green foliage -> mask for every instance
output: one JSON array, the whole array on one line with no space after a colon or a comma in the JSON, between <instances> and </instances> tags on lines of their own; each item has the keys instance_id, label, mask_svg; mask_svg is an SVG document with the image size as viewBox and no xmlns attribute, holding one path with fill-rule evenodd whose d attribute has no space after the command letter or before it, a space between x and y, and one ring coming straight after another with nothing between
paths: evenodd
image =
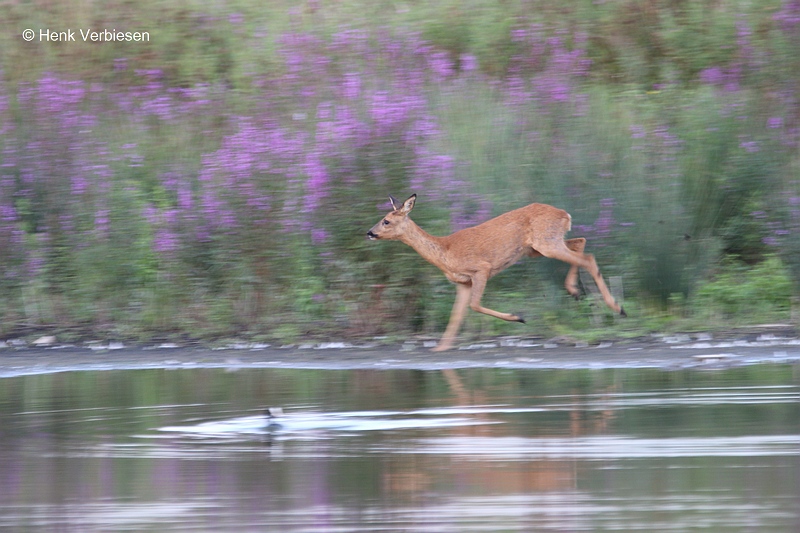
<instances>
[{"instance_id":1,"label":"green foliage","mask_svg":"<svg viewBox=\"0 0 800 533\"><path fill-rule=\"evenodd\" d=\"M762 204L755 199L740 203L737 214L731 214L719 230L725 253L747 264L754 264L759 262L768 251L768 247L764 242L768 232L766 227L760 219L766 217Z\"/></svg>"},{"instance_id":2,"label":"green foliage","mask_svg":"<svg viewBox=\"0 0 800 533\"><path fill-rule=\"evenodd\" d=\"M716 315L726 320L750 322L787 319L791 308L792 282L789 274L781 259L773 255L751 268L740 262L732 260L725 262L711 280L702 285L696 293L695 304L699 315L712 316Z\"/></svg>"},{"instance_id":3,"label":"green foliage","mask_svg":"<svg viewBox=\"0 0 800 533\"><path fill-rule=\"evenodd\" d=\"M800 191L798 183L796 75L798 31L792 32L788 3L637 1L564 3L485 0L398 3L389 1L317 3L232 1L223 3L147 1L114 3L104 13L50 3L10 5L1 25L0 58L4 85L0 99L0 323L87 328L110 333L126 327L139 333L228 335L242 330L285 338L313 334L367 335L441 332L449 316L454 290L437 271L402 243L369 243L363 235L389 209L386 195L420 194L413 220L437 236L534 201L554 204L572 213L574 237L585 236L605 275L623 277L626 294L659 324L665 314L684 315L695 303L710 316L784 315L800 284ZM535 330L602 328L590 303L568 304L561 288L566 268L543 259L527 261L492 280L486 297L493 307L525 310ZM49 26L79 28L121 23L153 34L147 46L24 43L19 28ZM76 79L85 96L55 113L29 99L47 71L58 83ZM407 121L382 131L370 116L376 91L385 93L387 116L413 109ZM214 232L199 221L218 199L238 220ZM325 138L324 129L347 107L360 133ZM514 334L516 326L477 317L466 323L466 331ZM167 100L174 106L203 103L169 119L139 108ZM311 182L308 159L282 160L289 153L315 154L326 175L320 184ZM348 73L360 74L358 96L342 97L341 80ZM89 110L97 114L90 129L61 124ZM362 30L366 53L342 44L354 30ZM433 177L417 169L444 160L450 165ZM68 101L74 85L51 93L52 103ZM269 206L262 218L250 204L253 192ZM279 153L270 134L296 142ZM76 193L75 177L87 175L88 185ZM208 183L217 187L218 197L202 196ZM732 262L713 272L723 255L744 263ZM431 64L443 56L446 67L439 75ZM247 175L248 183L233 183L237 171Z\"/></svg>"}]
</instances>

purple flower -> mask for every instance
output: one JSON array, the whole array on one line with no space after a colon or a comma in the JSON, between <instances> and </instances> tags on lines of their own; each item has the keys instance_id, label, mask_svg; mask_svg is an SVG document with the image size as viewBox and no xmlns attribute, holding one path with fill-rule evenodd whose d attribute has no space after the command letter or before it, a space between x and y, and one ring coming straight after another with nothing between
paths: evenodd
<instances>
[{"instance_id":1,"label":"purple flower","mask_svg":"<svg viewBox=\"0 0 800 533\"><path fill-rule=\"evenodd\" d=\"M771 129L778 129L783 127L784 123L784 121L782 117L772 117L768 119L767 123L767 127Z\"/></svg>"},{"instance_id":2,"label":"purple flower","mask_svg":"<svg viewBox=\"0 0 800 533\"><path fill-rule=\"evenodd\" d=\"M505 90L509 104L518 106L526 104L531 100L531 93L525 80L521 76L513 75L506 80Z\"/></svg>"},{"instance_id":3,"label":"purple flower","mask_svg":"<svg viewBox=\"0 0 800 533\"><path fill-rule=\"evenodd\" d=\"M597 235L602 238L609 236L614 225L613 212L611 208L607 206L607 207L601 210L599 215L594 224L594 227ZM608 200L601 200L601 205L603 205Z\"/></svg>"},{"instance_id":4,"label":"purple flower","mask_svg":"<svg viewBox=\"0 0 800 533\"><path fill-rule=\"evenodd\" d=\"M224 228L224 224L227 220L223 220L224 203L217 195L213 187L206 187L201 194L201 211L211 227L218 228Z\"/></svg>"},{"instance_id":5,"label":"purple flower","mask_svg":"<svg viewBox=\"0 0 800 533\"><path fill-rule=\"evenodd\" d=\"M72 177L71 184L71 193L74 195L79 195L83 194L86 190L88 185L86 178L81 174Z\"/></svg>"},{"instance_id":6,"label":"purple flower","mask_svg":"<svg viewBox=\"0 0 800 533\"><path fill-rule=\"evenodd\" d=\"M405 109L397 104L396 100L390 98L388 92L384 91L377 91L372 94L370 105L370 113L371 117L378 127L379 134L383 134L394 125L402 121L405 117Z\"/></svg>"},{"instance_id":7,"label":"purple flower","mask_svg":"<svg viewBox=\"0 0 800 533\"><path fill-rule=\"evenodd\" d=\"M780 10L773 15L773 19L777 22L784 33L790 34L800 23L800 0L785 0Z\"/></svg>"},{"instance_id":8,"label":"purple flower","mask_svg":"<svg viewBox=\"0 0 800 533\"><path fill-rule=\"evenodd\" d=\"M329 237L329 235L327 231L323 229L319 228L314 228L311 233L312 243L316 245L321 244L327 241Z\"/></svg>"},{"instance_id":9,"label":"purple flower","mask_svg":"<svg viewBox=\"0 0 800 533\"><path fill-rule=\"evenodd\" d=\"M34 278L41 272L45 265L45 259L37 254L30 253L28 259L26 268L29 278Z\"/></svg>"},{"instance_id":10,"label":"purple flower","mask_svg":"<svg viewBox=\"0 0 800 533\"><path fill-rule=\"evenodd\" d=\"M461 204L454 206L451 212L451 226L454 231L477 225L489 219L491 215L492 205L491 201L482 199L474 198L470 195L459 199ZM478 202L477 207L473 205L475 200Z\"/></svg>"},{"instance_id":11,"label":"purple flower","mask_svg":"<svg viewBox=\"0 0 800 533\"><path fill-rule=\"evenodd\" d=\"M185 211L191 211L193 204L192 192L190 188L184 185L178 189L178 207Z\"/></svg>"},{"instance_id":12,"label":"purple flower","mask_svg":"<svg viewBox=\"0 0 800 533\"><path fill-rule=\"evenodd\" d=\"M639 125L631 125L629 128L631 133L631 137L635 139L641 139L646 137L646 131L644 127Z\"/></svg>"},{"instance_id":13,"label":"purple flower","mask_svg":"<svg viewBox=\"0 0 800 533\"><path fill-rule=\"evenodd\" d=\"M0 220L7 222L13 222L17 220L17 212L15 208L11 205L4 204L0 204Z\"/></svg>"},{"instance_id":14,"label":"purple flower","mask_svg":"<svg viewBox=\"0 0 800 533\"><path fill-rule=\"evenodd\" d=\"M360 72L349 72L344 74L344 77L341 83L343 98L354 100L359 97L361 90L361 85L362 85Z\"/></svg>"},{"instance_id":15,"label":"purple flower","mask_svg":"<svg viewBox=\"0 0 800 533\"><path fill-rule=\"evenodd\" d=\"M411 189L420 190L432 187L442 189L447 189L448 183L452 181L453 176L454 164L452 157L445 155L434 154L426 150L420 150L414 169L414 175L410 182Z\"/></svg>"},{"instance_id":16,"label":"purple flower","mask_svg":"<svg viewBox=\"0 0 800 533\"><path fill-rule=\"evenodd\" d=\"M515 29L511 30L511 34L512 42L520 43L525 42L528 38L528 31L525 29Z\"/></svg>"},{"instance_id":17,"label":"purple flower","mask_svg":"<svg viewBox=\"0 0 800 533\"><path fill-rule=\"evenodd\" d=\"M735 92L739 90L740 86L740 80L742 76L742 66L739 64L735 64L726 70L719 67L712 67L701 71L699 76L701 81L706 84L723 88L727 92Z\"/></svg>"},{"instance_id":18,"label":"purple flower","mask_svg":"<svg viewBox=\"0 0 800 533\"><path fill-rule=\"evenodd\" d=\"M726 71L726 82L724 86L724 90L731 93L736 92L740 89L740 82L742 75L742 66L737 64L732 66L731 68Z\"/></svg>"},{"instance_id":19,"label":"purple flower","mask_svg":"<svg viewBox=\"0 0 800 533\"><path fill-rule=\"evenodd\" d=\"M163 78L163 71L160 69L136 69L135 71L136 75L146 78L152 82L159 81Z\"/></svg>"},{"instance_id":20,"label":"purple flower","mask_svg":"<svg viewBox=\"0 0 800 533\"><path fill-rule=\"evenodd\" d=\"M721 85L725 79L725 75L721 68L717 67L711 67L700 72L700 78L703 83L710 85Z\"/></svg>"},{"instance_id":21,"label":"purple flower","mask_svg":"<svg viewBox=\"0 0 800 533\"><path fill-rule=\"evenodd\" d=\"M428 64L430 69L441 78L446 78L454 74L454 68L448 53L446 52L437 51L432 53L428 56Z\"/></svg>"},{"instance_id":22,"label":"purple flower","mask_svg":"<svg viewBox=\"0 0 800 533\"><path fill-rule=\"evenodd\" d=\"M740 147L744 149L749 153L754 153L760 151L759 143L756 141L746 141L740 143Z\"/></svg>"},{"instance_id":23,"label":"purple flower","mask_svg":"<svg viewBox=\"0 0 800 533\"><path fill-rule=\"evenodd\" d=\"M166 255L176 251L179 246L179 241L177 235L168 229L164 228L160 228L155 234L153 244L152 243L153 250L160 254Z\"/></svg>"},{"instance_id":24,"label":"purple flower","mask_svg":"<svg viewBox=\"0 0 800 533\"><path fill-rule=\"evenodd\" d=\"M306 158L305 165L305 170L308 177L306 184L306 195L304 203L304 212L309 213L314 211L319 205L322 199L328 195L328 184L329 178L327 170L318 153L310 152Z\"/></svg>"},{"instance_id":25,"label":"purple flower","mask_svg":"<svg viewBox=\"0 0 800 533\"><path fill-rule=\"evenodd\" d=\"M563 102L568 101L572 93L572 89L569 83L561 81L563 82L553 84L550 89L550 96L553 101L559 102Z\"/></svg>"},{"instance_id":26,"label":"purple flower","mask_svg":"<svg viewBox=\"0 0 800 533\"><path fill-rule=\"evenodd\" d=\"M329 120L332 116L332 106L331 102L327 101L325 102L321 102L317 107L317 111L316 118L322 120Z\"/></svg>"},{"instance_id":27,"label":"purple flower","mask_svg":"<svg viewBox=\"0 0 800 533\"><path fill-rule=\"evenodd\" d=\"M459 59L460 61L460 67L461 71L466 72L470 72L478 69L479 67L477 58L471 54L462 54Z\"/></svg>"},{"instance_id":28,"label":"purple flower","mask_svg":"<svg viewBox=\"0 0 800 533\"><path fill-rule=\"evenodd\" d=\"M155 115L160 119L166 121L170 120L174 117L172 109L173 102L172 99L165 95L154 97L156 98L144 102L141 107L142 112Z\"/></svg>"}]
</instances>

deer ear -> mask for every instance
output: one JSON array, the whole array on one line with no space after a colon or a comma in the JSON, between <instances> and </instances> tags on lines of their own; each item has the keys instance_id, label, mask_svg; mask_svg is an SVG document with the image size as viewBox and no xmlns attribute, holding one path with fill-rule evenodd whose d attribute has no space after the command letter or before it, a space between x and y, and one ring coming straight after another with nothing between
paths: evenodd
<instances>
[{"instance_id":1,"label":"deer ear","mask_svg":"<svg viewBox=\"0 0 800 533\"><path fill-rule=\"evenodd\" d=\"M389 198L392 206L394 210L398 210L401 209L401 205L397 199L390 195Z\"/></svg>"},{"instance_id":2,"label":"deer ear","mask_svg":"<svg viewBox=\"0 0 800 533\"><path fill-rule=\"evenodd\" d=\"M400 211L404 214L406 214L410 212L413 208L415 203L416 195L417 194L412 194L403 204L402 208Z\"/></svg>"}]
</instances>

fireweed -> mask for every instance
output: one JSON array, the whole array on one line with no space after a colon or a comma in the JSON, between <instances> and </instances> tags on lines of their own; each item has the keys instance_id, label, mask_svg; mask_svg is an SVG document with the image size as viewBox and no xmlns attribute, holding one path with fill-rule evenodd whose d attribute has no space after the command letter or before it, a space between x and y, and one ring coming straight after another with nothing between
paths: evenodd
<instances>
[{"instance_id":1,"label":"fireweed","mask_svg":"<svg viewBox=\"0 0 800 533\"><path fill-rule=\"evenodd\" d=\"M736 228L757 228L748 257L781 257L800 280L797 164L798 128L797 71L779 68L800 34L798 2L786 1L773 17L776 55L744 15L732 20L733 47L718 64L705 64L686 82L667 80L647 91L614 89L596 76L597 39L583 31L575 33L523 22L512 27L502 71L481 63L484 53L454 52L405 31L347 29L323 35L296 30L275 38L276 68L256 73L250 93L235 93L215 79L189 86L172 82L168 68L131 69L132 59L115 58L112 69L127 83L86 82L51 72L14 89L0 84L0 295L5 302L54 302L49 313L32 314L12 304L0 308L5 324L82 325L115 333L123 322L135 331L278 332L304 333L324 329L361 334L440 329L451 301L438 297L442 281L401 247L369 247L362 234L388 206L386 195L416 192L422 200L415 214L422 226L444 235L535 200L566 207L573 214L573 236L585 236L607 274L623 276L627 297L666 302L676 293L687 295L712 272L718 252L737 239ZM510 291L542 288L535 267L522 267L497 282ZM243 31L248 18L238 12L221 21Z\"/></svg>"}]
</instances>

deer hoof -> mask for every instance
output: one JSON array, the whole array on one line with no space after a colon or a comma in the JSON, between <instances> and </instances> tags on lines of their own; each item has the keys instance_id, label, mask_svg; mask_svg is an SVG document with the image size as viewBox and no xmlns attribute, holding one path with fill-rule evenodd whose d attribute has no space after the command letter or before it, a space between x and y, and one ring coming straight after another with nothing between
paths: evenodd
<instances>
[{"instance_id":1,"label":"deer hoof","mask_svg":"<svg viewBox=\"0 0 800 533\"><path fill-rule=\"evenodd\" d=\"M624 309L625 308L620 307L620 313L619 313L621 317L626 317L628 316Z\"/></svg>"},{"instance_id":2,"label":"deer hoof","mask_svg":"<svg viewBox=\"0 0 800 533\"><path fill-rule=\"evenodd\" d=\"M584 294L580 289L579 285L574 285L567 289L568 294L573 297L576 301L580 301L583 298Z\"/></svg>"}]
</instances>

